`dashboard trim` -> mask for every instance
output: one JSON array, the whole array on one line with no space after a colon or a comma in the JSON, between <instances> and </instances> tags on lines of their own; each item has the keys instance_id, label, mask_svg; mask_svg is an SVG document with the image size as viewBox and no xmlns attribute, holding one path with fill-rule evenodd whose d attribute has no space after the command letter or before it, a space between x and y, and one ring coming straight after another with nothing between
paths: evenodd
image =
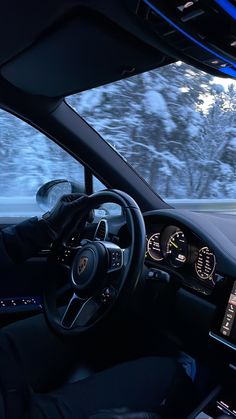
<instances>
[{"instance_id":1,"label":"dashboard trim","mask_svg":"<svg viewBox=\"0 0 236 419\"><path fill-rule=\"evenodd\" d=\"M223 344L231 349L235 350L236 352L236 345L227 341L223 338L222 338L219 336L210 331L209 334L210 337L214 339Z\"/></svg>"}]
</instances>

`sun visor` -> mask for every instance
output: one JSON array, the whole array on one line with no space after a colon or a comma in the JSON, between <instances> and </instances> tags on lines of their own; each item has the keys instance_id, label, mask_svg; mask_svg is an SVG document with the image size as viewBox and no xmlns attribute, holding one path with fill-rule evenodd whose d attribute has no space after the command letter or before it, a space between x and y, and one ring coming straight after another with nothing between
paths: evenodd
<instances>
[{"instance_id":1,"label":"sun visor","mask_svg":"<svg viewBox=\"0 0 236 419\"><path fill-rule=\"evenodd\" d=\"M81 15L72 19L64 24L10 61L1 68L1 75L13 85L26 92L35 95L40 95L52 97L60 97L94 87L154 68L169 62L164 55L114 24L107 19L101 16Z\"/></svg>"}]
</instances>

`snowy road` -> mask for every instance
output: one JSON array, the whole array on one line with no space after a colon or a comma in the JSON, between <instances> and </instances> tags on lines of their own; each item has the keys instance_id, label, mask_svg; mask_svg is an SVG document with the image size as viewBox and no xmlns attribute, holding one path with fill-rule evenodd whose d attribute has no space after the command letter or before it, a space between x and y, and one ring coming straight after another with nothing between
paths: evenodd
<instances>
[{"instance_id":1,"label":"snowy road","mask_svg":"<svg viewBox=\"0 0 236 419\"><path fill-rule=\"evenodd\" d=\"M0 199L0 217L23 217L38 216L42 214L42 212L36 203L35 198L27 197L19 197L9 198L5 197ZM217 199L212 200L202 199L181 199L177 200L176 199L172 200L168 200L170 205L176 208L183 208L191 210L200 211L221 211L227 213L236 214L236 200L230 199L223 200Z\"/></svg>"},{"instance_id":2,"label":"snowy road","mask_svg":"<svg viewBox=\"0 0 236 419\"><path fill-rule=\"evenodd\" d=\"M0 217L22 217L39 216L42 212L36 202L35 198L27 197L14 197L9 198L7 197L1 198L0 196Z\"/></svg>"}]
</instances>

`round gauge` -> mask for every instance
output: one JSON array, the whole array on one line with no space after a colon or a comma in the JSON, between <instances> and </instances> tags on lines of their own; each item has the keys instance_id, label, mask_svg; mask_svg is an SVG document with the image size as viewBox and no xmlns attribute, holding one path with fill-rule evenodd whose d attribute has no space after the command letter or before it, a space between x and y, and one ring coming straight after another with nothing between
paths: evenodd
<instances>
[{"instance_id":1,"label":"round gauge","mask_svg":"<svg viewBox=\"0 0 236 419\"><path fill-rule=\"evenodd\" d=\"M184 233L180 230L172 234L169 238L167 242L166 252L167 256L168 259L172 266L177 268L179 267L186 262L187 258L188 251L188 247L186 239Z\"/></svg>"},{"instance_id":2,"label":"round gauge","mask_svg":"<svg viewBox=\"0 0 236 419\"><path fill-rule=\"evenodd\" d=\"M212 253L208 247L203 247L199 250L198 254L197 259L195 263L195 269L197 274L200 279L205 280L211 279L212 275L214 272L216 263L216 259L214 253Z\"/></svg>"},{"instance_id":3,"label":"round gauge","mask_svg":"<svg viewBox=\"0 0 236 419\"><path fill-rule=\"evenodd\" d=\"M155 233L148 239L147 246L147 252L150 257L155 260L158 261L162 260L163 258L160 246L160 233Z\"/></svg>"}]
</instances>

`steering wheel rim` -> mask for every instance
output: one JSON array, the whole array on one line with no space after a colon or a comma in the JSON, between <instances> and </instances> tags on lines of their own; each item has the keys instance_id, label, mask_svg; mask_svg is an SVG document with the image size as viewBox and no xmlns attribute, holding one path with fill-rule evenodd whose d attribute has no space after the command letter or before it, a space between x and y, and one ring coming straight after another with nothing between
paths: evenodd
<instances>
[{"instance_id":1,"label":"steering wheel rim","mask_svg":"<svg viewBox=\"0 0 236 419\"><path fill-rule=\"evenodd\" d=\"M116 190L104 190L89 196L87 208L80 217L83 219L89 211L107 202L111 202L121 205L125 212L127 225L130 235L130 244L127 248L123 249L111 242L99 241L87 241L82 247L78 249L73 261L70 274L70 283L73 294L65 308L58 309L56 301L57 282L54 276L46 285L43 298L44 304L44 313L46 320L51 328L56 332L64 336L77 336L81 333L90 329L100 322L119 301L122 296L129 295L136 287L143 268L145 253L145 247L146 237L145 226L142 214L137 204L129 195L122 191ZM61 237L59 242L63 242L63 237Z\"/></svg>"}]
</instances>

